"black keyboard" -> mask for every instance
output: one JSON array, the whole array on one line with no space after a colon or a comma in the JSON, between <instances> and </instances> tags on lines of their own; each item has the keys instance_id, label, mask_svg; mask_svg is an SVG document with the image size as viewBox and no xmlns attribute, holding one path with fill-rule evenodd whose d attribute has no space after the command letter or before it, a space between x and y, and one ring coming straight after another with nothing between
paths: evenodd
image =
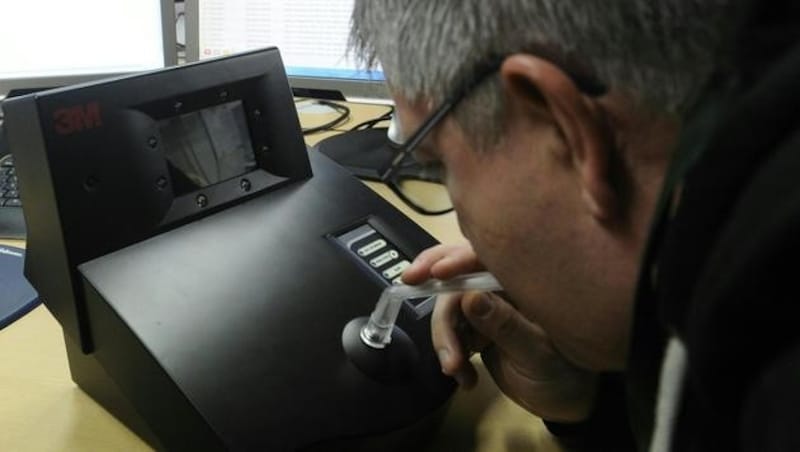
<instances>
[{"instance_id":1,"label":"black keyboard","mask_svg":"<svg viewBox=\"0 0 800 452\"><path fill-rule=\"evenodd\" d=\"M0 161L0 206L5 207L21 207L21 203L18 190L18 183L13 158L11 155L3 157Z\"/></svg>"},{"instance_id":2,"label":"black keyboard","mask_svg":"<svg viewBox=\"0 0 800 452\"><path fill-rule=\"evenodd\" d=\"M20 199L16 172L12 155L4 155L0 151L0 238L13 239L24 239L26 236L26 229L23 215L21 198ZM2 133L0 133L0 140L2 140ZM4 143L0 146L5 147Z\"/></svg>"},{"instance_id":3,"label":"black keyboard","mask_svg":"<svg viewBox=\"0 0 800 452\"><path fill-rule=\"evenodd\" d=\"M14 162L5 139L5 132L3 126L2 102L0 100L0 239L26 239L26 227L23 215L22 203L20 199ZM5 99L7 99L40 91L51 88L35 88L33 89L22 89L12 90L8 92Z\"/></svg>"}]
</instances>

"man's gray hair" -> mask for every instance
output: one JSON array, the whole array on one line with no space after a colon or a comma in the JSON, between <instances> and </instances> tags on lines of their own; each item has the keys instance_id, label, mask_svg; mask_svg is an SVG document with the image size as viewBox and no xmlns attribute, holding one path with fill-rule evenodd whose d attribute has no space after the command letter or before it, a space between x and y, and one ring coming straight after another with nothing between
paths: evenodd
<instances>
[{"instance_id":1,"label":"man's gray hair","mask_svg":"<svg viewBox=\"0 0 800 452\"><path fill-rule=\"evenodd\" d=\"M429 100L437 105L490 57L520 52L540 54L543 47L566 61L580 62L581 68L612 89L618 90L659 111L679 113L693 101L694 97L707 81L714 67L721 39L732 16L730 1L722 0L356 0L352 18L351 47L359 58L371 67L379 61L394 92L408 100ZM457 118L464 129L497 136L503 104L498 81L494 80L473 94L457 113Z\"/></svg>"}]
</instances>

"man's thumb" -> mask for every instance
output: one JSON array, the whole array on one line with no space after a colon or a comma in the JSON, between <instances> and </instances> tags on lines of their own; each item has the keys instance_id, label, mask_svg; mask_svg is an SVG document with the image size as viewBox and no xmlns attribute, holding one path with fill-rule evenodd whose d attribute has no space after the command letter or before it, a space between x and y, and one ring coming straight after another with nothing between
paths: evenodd
<instances>
[{"instance_id":1,"label":"man's thumb","mask_svg":"<svg viewBox=\"0 0 800 452\"><path fill-rule=\"evenodd\" d=\"M488 293L476 293L465 296L463 303L463 311L466 318L476 332L484 338L509 354L520 356L531 353L531 348L540 341L545 335L539 326L529 321L511 305L503 299L496 295Z\"/></svg>"}]
</instances>

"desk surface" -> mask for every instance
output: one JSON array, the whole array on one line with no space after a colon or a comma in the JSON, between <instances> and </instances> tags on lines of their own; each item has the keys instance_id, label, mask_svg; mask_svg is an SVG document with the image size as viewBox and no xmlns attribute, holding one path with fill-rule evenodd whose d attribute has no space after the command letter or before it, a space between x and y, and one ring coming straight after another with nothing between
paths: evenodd
<instances>
[{"instance_id":1,"label":"desk surface","mask_svg":"<svg viewBox=\"0 0 800 452\"><path fill-rule=\"evenodd\" d=\"M40 306L0 332L0 451L151 451L147 445L77 387L70 377L61 329L47 309ZM480 384L474 390L457 392L440 431L428 450L481 451L508 451L527 450L548 452L561 450L536 417L529 414L499 393L478 359L474 357L481 373ZM422 216L412 211L382 184L369 182L369 186L397 207L442 243L457 243L464 240L458 229L454 213L438 216ZM305 137L308 143L313 144L326 137L345 130L354 124L384 114L386 106L353 104L351 121L339 126L339 131L319 133ZM306 127L327 122L334 113L305 113L301 111L301 119ZM0 240L0 244L24 247L24 241Z\"/></svg>"}]
</instances>

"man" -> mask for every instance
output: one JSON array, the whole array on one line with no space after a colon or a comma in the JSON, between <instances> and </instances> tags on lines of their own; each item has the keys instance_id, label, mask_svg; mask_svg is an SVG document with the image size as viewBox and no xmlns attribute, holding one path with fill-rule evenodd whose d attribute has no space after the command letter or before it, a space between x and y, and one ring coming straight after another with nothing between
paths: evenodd
<instances>
[{"instance_id":1,"label":"man","mask_svg":"<svg viewBox=\"0 0 800 452\"><path fill-rule=\"evenodd\" d=\"M800 380L799 358L779 361L782 352L798 354L797 339L783 330L765 335L771 316L758 315L765 323L748 332L747 318L761 289L784 314L798 314L765 278L745 287L748 297L729 290L762 266L748 254L735 252L743 237L730 233L728 248L719 248L717 234L724 235L738 199L758 164L769 159L730 158L740 164L738 173L725 167L725 145L742 145L742 156L769 155L747 140L732 143L714 139L718 124L739 124L731 136L741 135L747 122L725 109L759 82L748 62L772 63L783 58L788 33L760 34L761 41L731 58L722 49L729 30L738 22L740 2L708 0L598 2L582 0L496 1L466 0L359 0L353 14L353 45L364 59L382 64L406 136L421 128L430 131L414 150L418 158L442 164L460 226L471 247L439 246L421 254L403 276L412 283L487 268L505 287L504 296L475 294L438 300L433 319L434 342L443 370L468 388L476 378L467 353L478 350L498 386L520 405L543 418L555 434L614 451L632 447L629 427L638 450L784 450L793 438L790 403L776 403L775 389L761 378L772 378L781 390ZM659 202L669 162L683 129L682 145ZM770 353L754 348L725 349L717 344L743 347L752 333ZM791 2L777 2L761 19L776 20ZM462 318L479 334L469 339L456 334ZM744 109L750 120L755 111L773 111L758 102ZM741 350L744 365L754 368L736 369L731 364ZM702 209L705 198L721 201L710 212ZM697 108L698 95L707 86L714 88ZM758 414L776 414L776 425L768 424ZM757 190L751 205L763 207L757 200L770 190ZM739 280L713 279L727 270ZM800 229L800 214L787 217ZM720 78L729 67L737 70L727 79ZM798 400L800 391L794 390L788 400ZM765 209L766 218L782 218ZM719 174L723 190L713 184ZM623 374L625 401L619 383ZM663 220L672 217L668 230Z\"/></svg>"}]
</instances>

